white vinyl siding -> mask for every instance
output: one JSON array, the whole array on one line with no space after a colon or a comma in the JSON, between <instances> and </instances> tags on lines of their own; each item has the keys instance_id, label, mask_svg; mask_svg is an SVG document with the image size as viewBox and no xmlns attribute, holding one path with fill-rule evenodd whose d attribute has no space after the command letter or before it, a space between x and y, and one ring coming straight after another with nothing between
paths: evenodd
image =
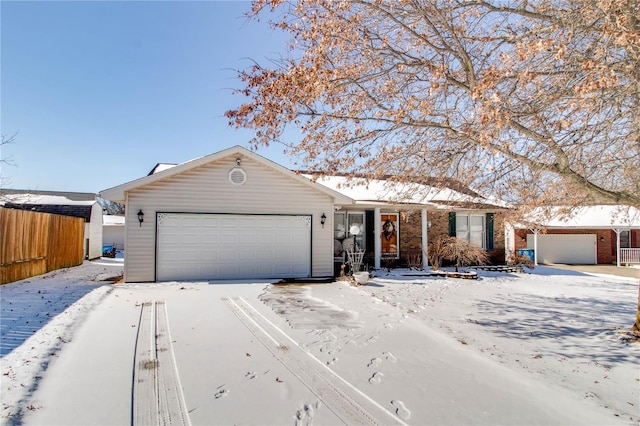
<instances>
[{"instance_id":1,"label":"white vinyl siding","mask_svg":"<svg viewBox=\"0 0 640 426\"><path fill-rule=\"evenodd\" d=\"M115 244L118 250L124 250L124 225L107 225L103 227L103 235L102 237L103 245L111 245Z\"/></svg>"},{"instance_id":2,"label":"white vinyl siding","mask_svg":"<svg viewBox=\"0 0 640 426\"><path fill-rule=\"evenodd\" d=\"M246 174L246 181L241 186L229 182L229 172L236 167L236 154L128 192L127 197L125 280L131 282L155 281L156 221L156 212L179 213L278 214L311 216L312 237L312 276L329 276L333 274L333 214L333 201L330 196L259 162L244 158L240 167ZM144 213L144 223L140 227L136 216L140 208ZM328 217L324 229L320 224L320 218L323 213Z\"/></svg>"},{"instance_id":3,"label":"white vinyl siding","mask_svg":"<svg viewBox=\"0 0 640 426\"><path fill-rule=\"evenodd\" d=\"M95 259L102 256L102 247L103 243L102 238L102 230L103 224L102 217L103 215L101 205L97 202L92 205L91 212L90 221L85 223L85 256L89 259Z\"/></svg>"}]
</instances>

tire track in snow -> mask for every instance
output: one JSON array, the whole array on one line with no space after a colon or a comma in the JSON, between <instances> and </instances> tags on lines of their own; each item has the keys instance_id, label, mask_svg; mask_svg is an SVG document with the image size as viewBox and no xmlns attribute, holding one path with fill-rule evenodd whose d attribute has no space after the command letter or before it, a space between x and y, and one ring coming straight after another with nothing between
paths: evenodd
<instances>
[{"instance_id":1,"label":"tire track in snow","mask_svg":"<svg viewBox=\"0 0 640 426\"><path fill-rule=\"evenodd\" d=\"M132 400L132 425L191 425L186 408L175 361L169 331L165 301L156 302L146 302L142 304L134 358L134 366Z\"/></svg>"},{"instance_id":2,"label":"tire track in snow","mask_svg":"<svg viewBox=\"0 0 640 426\"><path fill-rule=\"evenodd\" d=\"M296 377L315 395L321 400L324 405L346 424L379 425L406 425L403 421L390 412L331 370L311 354L305 351L283 331L266 318L241 297L223 297L222 300L256 338Z\"/></svg>"}]
</instances>

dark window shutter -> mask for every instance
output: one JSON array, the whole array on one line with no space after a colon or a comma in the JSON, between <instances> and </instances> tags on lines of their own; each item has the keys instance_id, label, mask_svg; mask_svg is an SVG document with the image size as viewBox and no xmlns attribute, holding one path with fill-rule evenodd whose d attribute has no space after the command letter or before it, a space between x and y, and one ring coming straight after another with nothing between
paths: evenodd
<instances>
[{"instance_id":1,"label":"dark window shutter","mask_svg":"<svg viewBox=\"0 0 640 426\"><path fill-rule=\"evenodd\" d=\"M365 242L366 246L365 248L367 252L374 252L375 248L375 239L381 237L375 235L374 229L375 223L375 216L373 210L366 210L365 213L365 224L366 240Z\"/></svg>"},{"instance_id":2,"label":"dark window shutter","mask_svg":"<svg viewBox=\"0 0 640 426\"><path fill-rule=\"evenodd\" d=\"M617 253L617 235L615 231L611 230L610 232L611 236L611 254L615 256Z\"/></svg>"},{"instance_id":3,"label":"dark window shutter","mask_svg":"<svg viewBox=\"0 0 640 426\"><path fill-rule=\"evenodd\" d=\"M494 250L494 213L486 213L486 250Z\"/></svg>"},{"instance_id":4,"label":"dark window shutter","mask_svg":"<svg viewBox=\"0 0 640 426\"><path fill-rule=\"evenodd\" d=\"M449 212L449 236L454 237L456 236L456 213L454 212Z\"/></svg>"}]
</instances>

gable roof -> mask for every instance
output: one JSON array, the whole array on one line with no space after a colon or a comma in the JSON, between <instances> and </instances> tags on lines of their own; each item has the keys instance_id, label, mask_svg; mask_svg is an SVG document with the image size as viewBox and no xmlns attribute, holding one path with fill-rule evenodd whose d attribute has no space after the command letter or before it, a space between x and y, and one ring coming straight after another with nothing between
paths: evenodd
<instances>
[{"instance_id":1,"label":"gable roof","mask_svg":"<svg viewBox=\"0 0 640 426\"><path fill-rule=\"evenodd\" d=\"M176 166L178 164L172 163L157 163L154 167L148 174L148 175L152 175L159 172L163 171Z\"/></svg>"},{"instance_id":2,"label":"gable roof","mask_svg":"<svg viewBox=\"0 0 640 426\"><path fill-rule=\"evenodd\" d=\"M151 173L146 176L140 178L102 191L98 194L102 198L117 202L124 203L126 198L125 194L129 191L179 174L203 165L214 162L233 155L248 158L274 170L311 188L326 194L334 199L335 204L354 204L353 200L339 192L333 190L325 186L316 183L266 158L240 146L236 146L205 156L198 158L170 167L160 170L158 166L164 163L158 163Z\"/></svg>"},{"instance_id":3,"label":"gable roof","mask_svg":"<svg viewBox=\"0 0 640 426\"><path fill-rule=\"evenodd\" d=\"M90 222L92 209L93 205L97 203L95 199L95 194L87 193L77 193L45 191L40 191L22 192L19 190L7 190L3 196L3 200L0 204L7 208L55 214L83 218L86 222Z\"/></svg>"},{"instance_id":4,"label":"gable roof","mask_svg":"<svg viewBox=\"0 0 640 426\"><path fill-rule=\"evenodd\" d=\"M362 177L332 176L323 176L317 177L307 172L304 175L355 200L358 205L400 204L430 207L436 209L499 209L510 208L507 204L499 200L487 198L453 181L443 183L438 186L415 182L398 183L390 179L366 179Z\"/></svg>"},{"instance_id":5,"label":"gable roof","mask_svg":"<svg viewBox=\"0 0 640 426\"><path fill-rule=\"evenodd\" d=\"M534 226L550 229L602 229L629 228L640 229L640 209L628 206L616 205L592 205L571 209L567 211L567 207L557 207L553 208L548 212L544 209L540 208L533 211L520 223L516 224L515 228L521 229L530 228Z\"/></svg>"},{"instance_id":6,"label":"gable roof","mask_svg":"<svg viewBox=\"0 0 640 426\"><path fill-rule=\"evenodd\" d=\"M51 203L62 201L65 203L69 203L83 201L96 201L96 194L94 193L59 191L29 190L23 189L11 189L1 188L0 193L4 199L10 198L12 202L19 202L26 201L26 199L32 199L37 197L38 203L43 204L47 203L47 197L61 197L57 199L53 198L50 199Z\"/></svg>"}]
</instances>

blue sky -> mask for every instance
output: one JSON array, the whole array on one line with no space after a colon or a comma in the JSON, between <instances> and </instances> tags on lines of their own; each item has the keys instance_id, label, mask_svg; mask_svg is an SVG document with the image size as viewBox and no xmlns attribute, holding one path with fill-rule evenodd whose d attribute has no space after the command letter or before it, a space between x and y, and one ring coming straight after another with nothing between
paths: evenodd
<instances>
[{"instance_id":1,"label":"blue sky","mask_svg":"<svg viewBox=\"0 0 640 426\"><path fill-rule=\"evenodd\" d=\"M179 163L237 145L246 146L253 132L230 128L223 114L243 102L243 96L232 94L232 89L242 87L234 70L250 67L252 59L264 64L286 52L285 35L270 30L266 21L247 21L242 14L250 8L249 1L136 1L42 1L4 1L0 2L1 32L1 129L4 136L17 133L15 143L2 147L2 157L11 159L15 166L2 165L3 182L10 188L66 191L97 192L143 176L158 162ZM278 145L257 152L289 168L292 164Z\"/></svg>"}]
</instances>

